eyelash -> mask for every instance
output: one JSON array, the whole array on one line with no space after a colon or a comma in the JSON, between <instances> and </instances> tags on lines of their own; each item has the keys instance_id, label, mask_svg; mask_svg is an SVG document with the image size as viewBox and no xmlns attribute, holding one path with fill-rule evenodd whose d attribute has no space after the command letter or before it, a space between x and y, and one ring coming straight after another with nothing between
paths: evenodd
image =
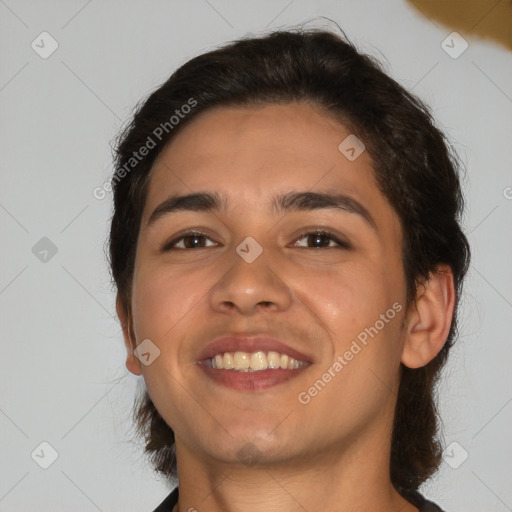
<instances>
[{"instance_id":1,"label":"eyelash","mask_svg":"<svg viewBox=\"0 0 512 512\"><path fill-rule=\"evenodd\" d=\"M338 247L305 247L308 249L324 249L322 248L331 249L335 248L342 249L352 249L349 243L338 239L333 233L323 230L315 230L313 231L307 231L299 235L296 241L299 241L308 235L325 236L338 244ZM192 250L195 248L178 248L172 247L182 240L188 237L202 237L212 239L203 233L197 232L188 232L166 243L162 248L162 252L167 252L173 250L179 250L183 251L188 250ZM204 249L208 247L197 247L196 249Z\"/></svg>"}]
</instances>

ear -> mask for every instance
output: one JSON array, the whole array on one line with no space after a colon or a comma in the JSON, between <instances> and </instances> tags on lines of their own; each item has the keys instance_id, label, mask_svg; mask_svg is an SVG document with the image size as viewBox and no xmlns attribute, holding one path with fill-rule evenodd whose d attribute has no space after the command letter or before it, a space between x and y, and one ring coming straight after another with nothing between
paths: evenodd
<instances>
[{"instance_id":1,"label":"ear","mask_svg":"<svg viewBox=\"0 0 512 512\"><path fill-rule=\"evenodd\" d=\"M126 368L132 373L136 375L141 375L142 373L141 367L139 359L135 356L134 351L136 347L136 340L134 332L130 309L125 305L119 294L117 294L116 303L116 310L122 327L125 346L127 351Z\"/></svg>"},{"instance_id":2,"label":"ear","mask_svg":"<svg viewBox=\"0 0 512 512\"><path fill-rule=\"evenodd\" d=\"M453 272L447 264L438 265L428 280L419 285L415 302L411 306L407 314L406 324L407 333L401 361L404 365L410 368L418 368L426 365L440 352L445 343L449 333L454 312L455 302L455 289Z\"/></svg>"}]
</instances>

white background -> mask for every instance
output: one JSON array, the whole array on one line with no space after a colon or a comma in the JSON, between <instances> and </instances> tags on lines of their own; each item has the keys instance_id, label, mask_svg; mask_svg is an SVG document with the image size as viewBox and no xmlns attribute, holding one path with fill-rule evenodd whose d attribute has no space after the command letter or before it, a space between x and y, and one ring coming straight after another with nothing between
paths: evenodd
<instances>
[{"instance_id":1,"label":"white background","mask_svg":"<svg viewBox=\"0 0 512 512\"><path fill-rule=\"evenodd\" d=\"M445 446L457 441L470 455L457 470L443 462L439 474L421 490L449 512L512 511L511 465L512 453L511 319L512 315L512 200L505 197L512 186L512 55L494 43L466 37L470 47L454 60L440 46L451 31L410 8L403 0L261 1L198 0L190 1L51 1L1 0L0 5L0 143L0 212L2 243L0 266L1 350L0 397L0 512L40 511L151 511L171 489L143 460L141 447L130 443L131 408L138 380L124 367L124 346L116 315L104 250L111 211L110 196L98 201L91 192L112 173L110 144L137 102L165 80L174 69L193 56L242 35L293 25L322 15L336 21L360 48L384 61L388 73L427 102L469 170L464 184L468 206L464 225L474 253L461 312L461 336L452 353L440 387ZM60 454L46 471L34 462L30 454L45 440ZM44 60L30 46L42 31L48 31L60 47ZM44 264L32 253L33 246L44 236L57 246L57 253Z\"/></svg>"}]
</instances>

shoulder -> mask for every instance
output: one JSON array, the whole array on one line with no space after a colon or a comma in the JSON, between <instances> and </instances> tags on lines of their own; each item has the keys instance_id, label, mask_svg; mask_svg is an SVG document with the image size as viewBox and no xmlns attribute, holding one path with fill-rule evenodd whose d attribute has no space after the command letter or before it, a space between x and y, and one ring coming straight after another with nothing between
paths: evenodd
<instances>
[{"instance_id":1,"label":"shoulder","mask_svg":"<svg viewBox=\"0 0 512 512\"><path fill-rule=\"evenodd\" d=\"M153 512L172 512L173 507L175 506L178 500L178 487L176 487L165 499Z\"/></svg>"}]
</instances>

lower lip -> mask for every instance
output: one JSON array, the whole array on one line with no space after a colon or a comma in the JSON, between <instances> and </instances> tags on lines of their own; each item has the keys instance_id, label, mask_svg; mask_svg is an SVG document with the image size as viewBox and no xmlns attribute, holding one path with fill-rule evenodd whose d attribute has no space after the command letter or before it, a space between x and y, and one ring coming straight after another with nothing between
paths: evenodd
<instances>
[{"instance_id":1,"label":"lower lip","mask_svg":"<svg viewBox=\"0 0 512 512\"><path fill-rule=\"evenodd\" d=\"M243 372L234 370L214 369L203 364L199 363L200 368L204 371L207 376L217 383L230 388L238 390L255 391L267 389L290 380L296 377L309 367L309 365L299 368L291 370L281 369L272 369L254 372Z\"/></svg>"}]
</instances>

